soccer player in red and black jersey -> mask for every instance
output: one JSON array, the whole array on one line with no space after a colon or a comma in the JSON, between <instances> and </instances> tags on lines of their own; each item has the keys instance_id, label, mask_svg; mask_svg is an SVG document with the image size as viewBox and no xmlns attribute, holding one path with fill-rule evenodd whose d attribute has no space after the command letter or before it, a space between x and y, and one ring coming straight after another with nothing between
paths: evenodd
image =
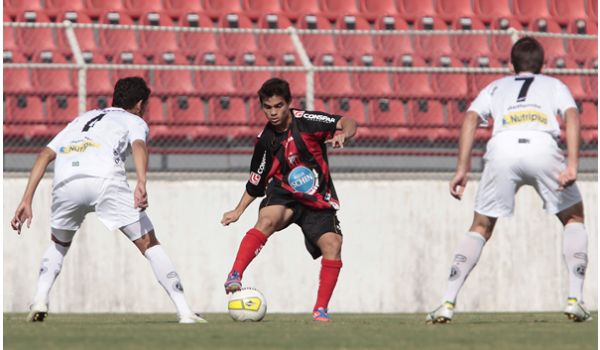
<instances>
[{"instance_id":1,"label":"soccer player in red and black jersey","mask_svg":"<svg viewBox=\"0 0 600 350\"><path fill-rule=\"evenodd\" d=\"M268 237L294 223L300 226L305 237L306 248L315 260L322 255L319 290L312 318L317 321L330 321L327 308L342 266L341 255L342 235L336 214L339 204L330 174L325 144L331 144L334 148L343 147L345 141L356 134L356 122L350 118L314 111L305 111L290 108L291 94L288 82L277 77L266 81L258 92L259 98L268 123L257 139L251 163L250 176L244 193L236 208L224 214L221 223L227 225L236 221L255 198L265 196L260 205L258 220L254 228L250 229L242 240L234 263L225 283L225 289L227 293L241 289L242 274L267 241Z\"/></svg>"}]
</instances>

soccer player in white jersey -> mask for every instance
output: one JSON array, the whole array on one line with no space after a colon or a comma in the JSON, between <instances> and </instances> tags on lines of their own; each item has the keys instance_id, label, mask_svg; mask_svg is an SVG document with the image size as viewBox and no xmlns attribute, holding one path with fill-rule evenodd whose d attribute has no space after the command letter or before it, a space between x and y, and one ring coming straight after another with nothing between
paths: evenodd
<instances>
[{"instance_id":1,"label":"soccer player in white jersey","mask_svg":"<svg viewBox=\"0 0 600 350\"><path fill-rule=\"evenodd\" d=\"M181 282L173 264L157 239L151 222L144 210L149 206L146 188L146 177L148 158L146 143L149 128L142 117L146 108L150 90L143 79L138 77L129 77L119 80L115 85L112 106L101 110L91 110L73 120L41 151L33 167L22 199L11 222L11 227L20 234L23 223L30 227L32 217L32 202L35 191L49 163L56 159L52 196L51 219L51 243L43 256L35 295L27 320L32 322L41 321L47 316L50 290L61 270L64 258L69 249L72 240L87 213L95 211L101 222L110 230L119 229L128 237L148 260L158 281L164 288L176 307L180 323L202 323L206 322L191 310L185 299ZM128 153L132 153L137 175L137 183L134 193L128 186L124 162Z\"/></svg>"},{"instance_id":2,"label":"soccer player in white jersey","mask_svg":"<svg viewBox=\"0 0 600 350\"><path fill-rule=\"evenodd\" d=\"M484 119L491 116L494 121L493 135L487 145L484 169L476 197L473 223L456 248L442 305L427 315L426 321L433 323L445 323L452 320L457 296L465 280L476 264L484 246L491 236L497 218L513 215L515 193L523 185L533 186L542 199L546 212L556 215L564 226L563 241L563 255L569 274L569 292L565 314L573 321L591 320L591 314L583 307L582 292L587 262L587 235L584 225L584 213L581 195L575 183L577 175L580 129L577 107L567 87L560 80L540 74L544 59L544 51L539 42L530 37L523 37L514 44L511 51L511 63L516 75L504 77L493 82L483 89L467 111L461 130L458 161L456 172L450 183L450 194L460 200L467 182L473 141L479 119ZM567 162L557 144L560 133L559 125L556 119L558 113L566 123Z\"/></svg>"}]
</instances>

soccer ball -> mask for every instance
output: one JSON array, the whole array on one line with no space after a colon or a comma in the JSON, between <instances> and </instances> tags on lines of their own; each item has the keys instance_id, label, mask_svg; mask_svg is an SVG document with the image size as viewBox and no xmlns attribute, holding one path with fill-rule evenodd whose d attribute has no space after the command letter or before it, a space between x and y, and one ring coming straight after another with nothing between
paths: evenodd
<instances>
[{"instance_id":1,"label":"soccer ball","mask_svg":"<svg viewBox=\"0 0 600 350\"><path fill-rule=\"evenodd\" d=\"M231 317L236 321L261 321L266 314L267 306L266 300L261 292L253 288L242 288L242 289L233 293L232 294L228 303L228 310Z\"/></svg>"}]
</instances>

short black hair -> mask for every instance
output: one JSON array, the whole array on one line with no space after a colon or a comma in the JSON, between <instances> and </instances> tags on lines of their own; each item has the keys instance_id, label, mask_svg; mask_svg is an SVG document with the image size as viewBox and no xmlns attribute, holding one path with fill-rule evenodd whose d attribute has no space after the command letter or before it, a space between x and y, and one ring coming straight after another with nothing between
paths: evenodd
<instances>
[{"instance_id":1,"label":"short black hair","mask_svg":"<svg viewBox=\"0 0 600 350\"><path fill-rule=\"evenodd\" d=\"M536 74L540 74L544 61L544 50L541 44L537 40L532 37L527 36L520 39L512 46L511 53L511 62L516 73L524 72L531 72Z\"/></svg>"},{"instance_id":2,"label":"short black hair","mask_svg":"<svg viewBox=\"0 0 600 350\"><path fill-rule=\"evenodd\" d=\"M264 82L258 92L259 98L261 103L265 100L271 97L276 96L281 96L288 105L291 101L291 93L290 89L289 84L286 80L279 78L271 78Z\"/></svg>"},{"instance_id":3,"label":"short black hair","mask_svg":"<svg viewBox=\"0 0 600 350\"><path fill-rule=\"evenodd\" d=\"M142 77L127 77L118 80L115 85L114 90L112 104L113 107L119 107L127 110L132 108L141 100L144 105L147 101L151 91Z\"/></svg>"}]
</instances>

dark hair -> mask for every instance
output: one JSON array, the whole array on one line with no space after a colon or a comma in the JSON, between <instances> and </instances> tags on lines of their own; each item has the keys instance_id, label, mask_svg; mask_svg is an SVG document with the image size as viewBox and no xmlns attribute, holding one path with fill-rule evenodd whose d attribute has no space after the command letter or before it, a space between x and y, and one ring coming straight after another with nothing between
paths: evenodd
<instances>
[{"instance_id":1,"label":"dark hair","mask_svg":"<svg viewBox=\"0 0 600 350\"><path fill-rule=\"evenodd\" d=\"M127 77L118 80L115 85L113 96L112 105L114 107L119 107L127 110L133 108L140 100L145 104L149 98L150 90L143 78L139 77Z\"/></svg>"},{"instance_id":2,"label":"dark hair","mask_svg":"<svg viewBox=\"0 0 600 350\"><path fill-rule=\"evenodd\" d=\"M258 92L261 104L265 100L271 97L276 96L280 96L284 99L286 103L291 103L291 93L289 83L285 80L278 78L272 78L265 81Z\"/></svg>"},{"instance_id":3,"label":"dark hair","mask_svg":"<svg viewBox=\"0 0 600 350\"><path fill-rule=\"evenodd\" d=\"M523 37L516 42L512 47L511 52L511 63L513 64L515 72L519 73L524 71L539 74L544 62L544 50L541 44L535 39L531 37Z\"/></svg>"}]
</instances>

